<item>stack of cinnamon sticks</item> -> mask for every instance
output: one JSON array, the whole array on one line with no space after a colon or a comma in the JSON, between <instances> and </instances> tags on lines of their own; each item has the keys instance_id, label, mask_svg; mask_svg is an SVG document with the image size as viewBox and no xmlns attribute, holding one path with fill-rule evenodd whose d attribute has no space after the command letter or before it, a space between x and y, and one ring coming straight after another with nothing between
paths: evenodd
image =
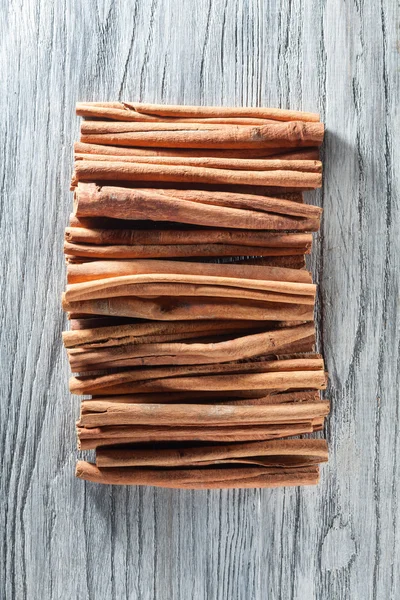
<instances>
[{"instance_id":1,"label":"stack of cinnamon sticks","mask_svg":"<svg viewBox=\"0 0 400 600\"><path fill-rule=\"evenodd\" d=\"M320 187L322 166L317 154L325 132L317 114L275 109L168 106L121 103L78 103L77 114L83 116L80 141L75 145L75 163L72 184L75 207L65 234L68 285L62 301L72 327L62 335L74 376L70 380L71 393L85 395L77 427L79 449L96 450L96 464L79 461L76 476L96 482L199 489L317 484L320 464L328 459L325 440L299 437L322 429L330 404L319 397L327 382L322 357L315 353L314 305L316 289L305 266L305 255L311 251L312 235L320 226L321 208L304 204L302 191Z\"/></svg>"}]
</instances>

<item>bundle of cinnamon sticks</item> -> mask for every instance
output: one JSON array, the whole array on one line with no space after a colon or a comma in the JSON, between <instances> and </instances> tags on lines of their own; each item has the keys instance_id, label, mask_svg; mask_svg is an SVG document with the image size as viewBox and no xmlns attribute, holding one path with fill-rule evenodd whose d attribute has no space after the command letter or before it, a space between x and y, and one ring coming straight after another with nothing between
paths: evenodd
<instances>
[{"instance_id":1,"label":"bundle of cinnamon sticks","mask_svg":"<svg viewBox=\"0 0 400 600\"><path fill-rule=\"evenodd\" d=\"M73 374L70 381L70 392L84 396L77 428L79 449L96 451L96 464L79 460L76 473L80 478L103 483L145 485L189 489L269 487L316 484L319 478L319 463L327 460L326 441L303 436L321 430L330 405L319 394L327 386L323 358L315 352L314 307L316 288L305 266L305 255L311 251L312 235L320 226L321 209L304 203L302 192L321 186L322 168L318 151L325 130L317 114L277 109L147 105L138 103L78 103L77 114L83 117L80 141L75 144L75 161L71 187L74 193L74 208L66 231L64 250L67 262L67 287L62 299L72 327L62 335Z\"/></svg>"}]
</instances>

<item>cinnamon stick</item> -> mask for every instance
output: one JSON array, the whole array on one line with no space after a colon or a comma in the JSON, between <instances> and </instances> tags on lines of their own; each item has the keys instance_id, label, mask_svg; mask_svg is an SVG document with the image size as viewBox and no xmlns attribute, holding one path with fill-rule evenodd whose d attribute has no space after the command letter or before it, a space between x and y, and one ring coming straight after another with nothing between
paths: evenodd
<instances>
[{"instance_id":1,"label":"cinnamon stick","mask_svg":"<svg viewBox=\"0 0 400 600\"><path fill-rule=\"evenodd\" d=\"M142 162L104 161L94 160L77 160L75 164L76 181L146 181L177 182L234 185L254 185L292 187L303 189L317 188L322 186L322 177L318 169L318 161L298 161L306 164L299 170L280 169L276 165L281 161L270 161L275 167L265 170L252 171L218 168L165 164L154 164ZM287 161L290 166L294 165L295 161ZM215 159L220 164L220 159Z\"/></svg>"},{"instance_id":2,"label":"cinnamon stick","mask_svg":"<svg viewBox=\"0 0 400 600\"><path fill-rule=\"evenodd\" d=\"M317 147L306 147L295 150L289 150L286 148L273 148L237 150L233 149L229 150L207 149L203 149L199 150L186 148L157 148L129 147L95 144L91 144L80 142L75 142L74 147L75 154L97 155L110 156L130 156L134 157L141 156L197 157L210 157L256 159L271 158L281 158L285 160L319 160L319 151Z\"/></svg>"},{"instance_id":3,"label":"cinnamon stick","mask_svg":"<svg viewBox=\"0 0 400 600\"><path fill-rule=\"evenodd\" d=\"M112 145L178 148L234 149L273 148L295 148L321 145L324 137L324 126L320 123L305 123L297 122L274 124L269 124L261 126L207 125L201 125L189 123L184 124L144 123L129 123L125 128L121 127L122 123L86 121L81 126L81 142Z\"/></svg>"},{"instance_id":4,"label":"cinnamon stick","mask_svg":"<svg viewBox=\"0 0 400 600\"><path fill-rule=\"evenodd\" d=\"M231 473L226 473L227 469L208 469L182 470L143 470L132 468L98 468L93 464L83 461L78 461L76 469L76 477L98 483L125 485L150 485L159 487L193 489L242 488L250 487L255 488L288 486L289 485L310 485L317 484L319 479L319 470L317 466L288 470L272 468L230 469Z\"/></svg>"},{"instance_id":5,"label":"cinnamon stick","mask_svg":"<svg viewBox=\"0 0 400 600\"><path fill-rule=\"evenodd\" d=\"M187 166L192 167L229 170L236 170L249 172L260 171L293 171L315 173L322 173L322 163L318 160L290 159L278 158L258 159L240 158L218 157L208 157L200 156L196 157L178 156L140 156L124 155L116 154L117 155L86 154L78 153L74 155L75 161L95 162L112 163L117 162L135 164L150 164L163 166L165 165L179 167Z\"/></svg>"},{"instance_id":6,"label":"cinnamon stick","mask_svg":"<svg viewBox=\"0 0 400 600\"><path fill-rule=\"evenodd\" d=\"M141 324L131 324L100 327L75 331L66 331L62 333L64 344L68 350L93 350L111 347L119 347L182 341L190 339L194 341L206 338L221 339L221 336L231 337L251 335L270 332L271 337L276 335L289 338L293 334L306 337L314 337L315 332L312 325L304 324L291 324L287 326L269 326L262 322L224 320L220 321L161 322L148 322ZM144 328L144 326L155 324L154 328ZM158 325L167 325L164 329ZM144 333L147 329L149 333Z\"/></svg>"},{"instance_id":7,"label":"cinnamon stick","mask_svg":"<svg viewBox=\"0 0 400 600\"><path fill-rule=\"evenodd\" d=\"M279 404L251 406L218 404L152 404L112 403L100 400L82 401L80 418L78 425L82 427L93 427L113 425L146 425L169 426L186 426L243 425L275 423L282 424L312 420L317 417L326 416L329 412L329 402L289 404Z\"/></svg>"},{"instance_id":8,"label":"cinnamon stick","mask_svg":"<svg viewBox=\"0 0 400 600\"><path fill-rule=\"evenodd\" d=\"M125 357L124 353L117 355L117 349L113 348L114 352L107 350L104 353L99 351L90 355L87 353L69 356L71 370L74 372L95 371L125 367L142 366L160 366L172 364L180 365L195 364L212 364L212 361L201 356L189 356L177 354L170 355L160 354L142 357L138 356L129 357ZM314 348L315 341L313 336L309 336L283 346L277 349L273 349L269 353L265 354L266 358L271 358L284 356L290 353L303 353L311 352ZM219 340L215 338L205 338L193 340L193 343L218 344ZM110 354L108 360L105 354ZM98 356L99 362L95 361ZM152 346L157 345L153 342Z\"/></svg>"},{"instance_id":9,"label":"cinnamon stick","mask_svg":"<svg viewBox=\"0 0 400 600\"><path fill-rule=\"evenodd\" d=\"M213 321L209 320L201 321L175 322L152 322L125 324L113 326L88 329L81 331L66 331L62 334L65 347L69 348L78 347L93 348L91 347L140 343L142 338L147 338L150 336L171 335L176 337L171 339L181 339L180 335L188 333L197 338L202 332L206 335L217 332L230 331L239 331L245 329L255 329L264 327L263 322L239 321L225 319L220 321Z\"/></svg>"},{"instance_id":10,"label":"cinnamon stick","mask_svg":"<svg viewBox=\"0 0 400 600\"><path fill-rule=\"evenodd\" d=\"M103 400L110 404L124 402L122 403L147 404L155 403L158 404L183 404L206 404L214 403L221 404L253 406L279 404L315 403L321 401L319 392L314 390L308 390L297 392L271 392L266 395L261 395L255 392L256 397L251 397L250 394L246 397L240 397L240 392L223 392L225 391L203 392L194 391L188 392L163 393L129 394L121 396L93 396L92 400Z\"/></svg>"},{"instance_id":11,"label":"cinnamon stick","mask_svg":"<svg viewBox=\"0 0 400 600\"><path fill-rule=\"evenodd\" d=\"M312 421L284 424L225 426L178 427L146 426L109 426L93 428L77 427L78 443L78 449L83 450L95 449L101 446L112 446L153 442L189 441L230 442L255 441L264 441L312 433L314 429Z\"/></svg>"},{"instance_id":12,"label":"cinnamon stick","mask_svg":"<svg viewBox=\"0 0 400 600\"><path fill-rule=\"evenodd\" d=\"M187 194L187 190L151 190L143 188L100 187L95 184L85 184L80 182L75 191L74 200L75 214L79 217L107 217L121 219L134 219L176 222L198 225L213 226L222 222L226 228L249 229L315 231L319 226L319 216L306 217L286 216L258 211L207 204L205 196L201 196L202 202L193 200L194 194ZM286 201L284 210L299 211L294 207L303 205ZM283 211L283 208L278 208L278 202L273 203L271 198L267 206L275 205L277 210ZM285 201L279 200L279 207Z\"/></svg>"},{"instance_id":13,"label":"cinnamon stick","mask_svg":"<svg viewBox=\"0 0 400 600\"><path fill-rule=\"evenodd\" d=\"M303 255L310 252L310 246L291 248L277 248L227 245L219 244L172 245L168 246L148 245L135 246L131 245L110 245L104 246L64 242L64 253L70 256L80 256L92 258L109 259L152 258L206 257L231 256L240 256L246 254L252 256L262 256Z\"/></svg>"},{"instance_id":14,"label":"cinnamon stick","mask_svg":"<svg viewBox=\"0 0 400 600\"><path fill-rule=\"evenodd\" d=\"M241 319L273 321L279 320L308 321L313 320L313 306L304 304L300 305L280 303L272 303L256 301L232 299L228 301L222 298L196 297L182 297L171 299L167 297L161 297L154 300L123 296L114 298L96 299L69 302L64 299L63 304L64 310L72 314L77 313L100 315L121 316L155 320L184 320L223 319L228 313L231 319Z\"/></svg>"},{"instance_id":15,"label":"cinnamon stick","mask_svg":"<svg viewBox=\"0 0 400 600\"><path fill-rule=\"evenodd\" d=\"M80 227L66 227L65 232L65 240L70 243L78 243L95 245L154 246L174 246L208 244L215 244L218 250L225 245L293 249L301 249L308 248L312 243L312 235L308 233L274 233L266 231L252 231L246 232L242 231L219 229L193 229L189 230L179 229L161 229L141 230L136 228L126 229L92 229L79 226Z\"/></svg>"},{"instance_id":16,"label":"cinnamon stick","mask_svg":"<svg viewBox=\"0 0 400 600\"><path fill-rule=\"evenodd\" d=\"M192 275L248 279L311 284L311 274L307 271L264 266L258 266L243 264L215 264L192 262L157 260L136 260L114 261L98 261L90 262L79 265L69 265L67 270L68 274L68 283L72 284L107 278L115 278L125 276L152 274L169 274Z\"/></svg>"},{"instance_id":17,"label":"cinnamon stick","mask_svg":"<svg viewBox=\"0 0 400 600\"><path fill-rule=\"evenodd\" d=\"M132 118L139 115L149 115L162 117L209 118L217 117L232 118L252 118L271 119L281 121L304 121L319 122L319 115L314 113L273 108L243 107L207 106L171 105L164 105L132 102L114 103L85 102L85 108L92 107L102 107L123 110L126 117L130 114ZM82 108L80 102L77 105L77 111Z\"/></svg>"},{"instance_id":18,"label":"cinnamon stick","mask_svg":"<svg viewBox=\"0 0 400 600\"><path fill-rule=\"evenodd\" d=\"M163 199L176 199L183 200L194 203L239 209L248 209L253 211L268 212L277 214L316 219L319 219L322 213L322 209L318 207L300 202L301 194L282 194L278 196L274 196L255 193L243 193L239 191L214 191L198 189L143 188L140 187L136 189L148 199L149 195ZM87 184L81 183L78 189L85 193L96 192L96 184ZM112 188L114 194L119 193L118 189ZM131 188L121 188L125 191ZM104 186L100 186L102 190Z\"/></svg>"},{"instance_id":19,"label":"cinnamon stick","mask_svg":"<svg viewBox=\"0 0 400 600\"><path fill-rule=\"evenodd\" d=\"M279 290L274 291L253 289L254 284L249 288L245 288L245 280L241 280L242 285L234 286L215 284L211 280L209 286L207 283L173 282L173 276L166 275L168 282L162 282L151 281L142 283L133 281L116 285L114 279L110 278L95 281L97 285L88 286L89 282L85 282L81 284L73 284L73 288L68 288L65 297L66 301L87 300L105 298L135 296L141 298L166 297L170 298L191 297L230 298L252 300L263 302L304 305L314 306L314 294L303 294L289 293L290 288L287 283L288 293L285 292L284 286ZM126 279L140 279L147 276L126 276ZM265 282L265 286L275 287L276 282ZM189 279L190 276L181 276ZM193 279L198 278L193 275ZM300 287L296 288L300 291Z\"/></svg>"},{"instance_id":20,"label":"cinnamon stick","mask_svg":"<svg viewBox=\"0 0 400 600\"><path fill-rule=\"evenodd\" d=\"M105 394L112 395L114 387L129 384L131 388L124 393L140 393L170 391L220 391L249 390L253 389L281 391L300 389L324 389L326 383L322 359L313 357L243 363L230 363L157 368L138 369L91 377L79 377L70 379L70 389L72 393L104 395L105 390L110 390Z\"/></svg>"},{"instance_id":21,"label":"cinnamon stick","mask_svg":"<svg viewBox=\"0 0 400 600\"><path fill-rule=\"evenodd\" d=\"M154 357L164 357L164 364L202 364L218 362L234 361L261 355L276 354L282 349L287 351L294 342L310 337L314 340L315 334L315 329L312 323L289 328L248 335L210 344L204 343L162 343L126 344L122 346L112 346L94 349L75 348L68 351L71 368L77 370L89 364L99 365L105 363L108 367L119 366L120 360L124 361L124 366L128 366L127 359L143 358L142 364L146 364L146 357L149 365Z\"/></svg>"},{"instance_id":22,"label":"cinnamon stick","mask_svg":"<svg viewBox=\"0 0 400 600\"><path fill-rule=\"evenodd\" d=\"M268 256L260 257L248 256L244 255L229 257L219 257L219 264L224 264L253 265L275 267L287 269L295 269L297 270L306 268L305 255L299 255ZM95 258L78 256L70 256L66 255L66 264L82 264L99 260ZM213 257L202 257L201 262L215 262ZM196 260L195 257L184 257L187 258ZM120 259L112 259L116 261Z\"/></svg>"},{"instance_id":23,"label":"cinnamon stick","mask_svg":"<svg viewBox=\"0 0 400 600\"><path fill-rule=\"evenodd\" d=\"M101 467L167 467L202 466L205 462L212 463L254 459L258 457L271 460L271 467L279 461L282 466L295 464L302 466L313 463L326 462L328 458L327 444L325 440L307 439L290 439L261 442L255 442L213 446L188 446L177 449L132 448L130 449L102 447L96 451L96 466Z\"/></svg>"}]
</instances>

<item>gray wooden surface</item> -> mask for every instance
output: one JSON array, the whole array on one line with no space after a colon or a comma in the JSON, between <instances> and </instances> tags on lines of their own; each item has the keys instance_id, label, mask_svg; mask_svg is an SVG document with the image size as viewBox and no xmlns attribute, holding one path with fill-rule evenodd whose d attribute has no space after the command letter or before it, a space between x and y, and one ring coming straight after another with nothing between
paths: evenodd
<instances>
[{"instance_id":1,"label":"gray wooden surface","mask_svg":"<svg viewBox=\"0 0 400 600\"><path fill-rule=\"evenodd\" d=\"M399 110L399 9L397 0L119 0L0 0L0 98L1 380L1 547L0 596L1 600L91 599L228 600L387 600L400 598L398 421L399 417ZM68 369L59 334L66 325L59 303L65 274L62 252L63 231L71 206L69 183L72 143L77 135L76 100L110 100L119 99L190 103L267 105L320 111L327 125L324 191L309 198L325 207L323 228L314 245L313 268L320 287L318 303L320 344L330 373L330 396L333 406L326 433L332 454L329 465L323 468L321 485L315 489L200 492L94 486L74 479L75 447L74 423L78 412L78 400L67 393Z\"/></svg>"}]
</instances>

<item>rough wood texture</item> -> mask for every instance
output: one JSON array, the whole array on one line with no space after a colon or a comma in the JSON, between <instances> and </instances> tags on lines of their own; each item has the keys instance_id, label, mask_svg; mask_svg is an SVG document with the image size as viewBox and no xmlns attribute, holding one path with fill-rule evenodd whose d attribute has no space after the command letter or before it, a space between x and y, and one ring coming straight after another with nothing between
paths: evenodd
<instances>
[{"instance_id":1,"label":"rough wood texture","mask_svg":"<svg viewBox=\"0 0 400 600\"><path fill-rule=\"evenodd\" d=\"M244 1L206 0L175 2L168 0L8 1L2 0L0 48L2 91L0 98L0 233L2 242L1 309L1 525L0 598L7 600L43 599L242 600L398 599L400 594L398 417L399 349L399 211L398 196L399 132L398 7L394 0L331 2L312 0ZM320 342L331 378L327 395L333 403L327 431L331 454L319 486L305 489L189 491L98 486L75 479L75 422L79 401L68 396L68 362L60 341L64 322L59 299L64 285L63 231L71 209L70 183L73 141L77 139L79 121L74 115L75 101L120 99L166 102L279 106L320 112L327 127L323 192L309 194L309 200L324 206L325 215L312 257L315 276L319 284Z\"/></svg>"}]
</instances>

